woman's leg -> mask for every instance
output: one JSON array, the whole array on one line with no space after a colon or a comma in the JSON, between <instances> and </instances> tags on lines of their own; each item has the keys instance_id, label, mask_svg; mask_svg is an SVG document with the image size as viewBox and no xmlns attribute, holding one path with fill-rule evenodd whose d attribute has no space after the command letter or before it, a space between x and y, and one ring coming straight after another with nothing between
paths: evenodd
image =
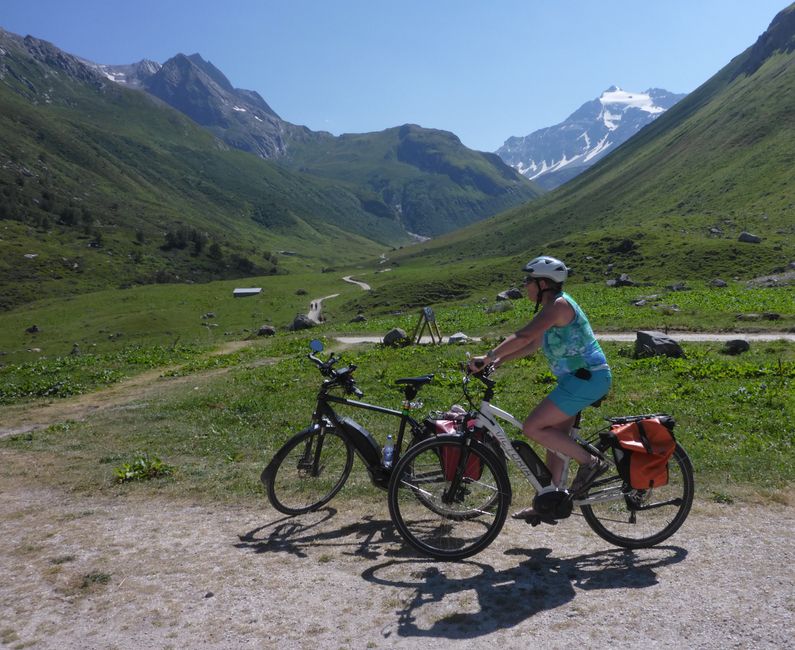
<instances>
[{"instance_id":1,"label":"woman's leg","mask_svg":"<svg viewBox=\"0 0 795 650\"><path fill-rule=\"evenodd\" d=\"M549 399L545 398L531 413L524 422L523 431L527 437L548 449L559 452L574 459L581 465L590 463L593 459L589 453L569 437L569 432L576 416L567 416ZM554 454L547 453L547 463L555 484L559 484L563 466L563 461Z\"/></svg>"}]
</instances>

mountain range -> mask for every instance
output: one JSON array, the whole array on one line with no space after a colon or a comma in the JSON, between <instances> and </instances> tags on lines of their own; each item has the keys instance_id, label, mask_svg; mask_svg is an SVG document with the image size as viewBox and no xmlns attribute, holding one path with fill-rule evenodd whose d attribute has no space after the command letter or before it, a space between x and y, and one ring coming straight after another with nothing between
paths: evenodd
<instances>
[{"instance_id":1,"label":"mountain range","mask_svg":"<svg viewBox=\"0 0 795 650\"><path fill-rule=\"evenodd\" d=\"M572 281L603 281L626 273L634 283L669 278L673 280L754 279L786 272L795 260L795 91L795 3L778 13L760 38L707 81L589 169L540 199L395 255L398 262L417 260L438 270L434 286L454 283L478 260L481 276L515 281L521 264L537 254L549 254L565 260L573 268ZM384 301L384 295L406 295L424 290L396 279L357 303L358 310ZM472 288L460 287L456 299L466 296Z\"/></svg>"},{"instance_id":2,"label":"mountain range","mask_svg":"<svg viewBox=\"0 0 795 650\"><path fill-rule=\"evenodd\" d=\"M613 86L603 92L599 97L584 104L564 121L556 125L537 130L527 136L508 138L497 153L504 161L545 189L554 189L585 170L634 135L685 96L654 88L643 92L629 92Z\"/></svg>"},{"instance_id":3,"label":"mountain range","mask_svg":"<svg viewBox=\"0 0 795 650\"><path fill-rule=\"evenodd\" d=\"M195 282L219 278L328 268L375 256L390 248L476 221L540 195L535 186L493 154L470 151L451 133L406 125L374 134L340 138L285 123L256 93L234 89L219 71L199 57L177 56L162 66L149 62L113 69L85 62L47 42L0 31L0 308L8 308L38 297L150 282ZM261 144L260 152L241 144L243 136ZM258 134L241 125L265 124Z\"/></svg>"},{"instance_id":4,"label":"mountain range","mask_svg":"<svg viewBox=\"0 0 795 650\"><path fill-rule=\"evenodd\" d=\"M290 123L278 116L257 92L235 88L221 71L197 54L178 54L161 65L146 60L127 66L88 64L114 82L142 89L183 113L231 147L252 153L301 173L316 175L339 184L358 196L364 209L384 218L397 221L409 232L423 237L434 236L474 222L540 195L540 189L526 180L493 154L468 150L453 133L408 124L375 133L347 134L337 137Z\"/></svg>"}]
</instances>

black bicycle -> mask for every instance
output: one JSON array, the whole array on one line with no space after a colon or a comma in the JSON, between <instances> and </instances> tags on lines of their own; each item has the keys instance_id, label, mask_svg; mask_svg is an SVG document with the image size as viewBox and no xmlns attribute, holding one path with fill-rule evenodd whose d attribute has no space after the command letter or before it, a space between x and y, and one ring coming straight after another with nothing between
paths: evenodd
<instances>
[{"instance_id":1,"label":"black bicycle","mask_svg":"<svg viewBox=\"0 0 795 650\"><path fill-rule=\"evenodd\" d=\"M393 466L398 462L408 429L409 447L430 436L427 425L411 417L410 411L417 406L413 402L421 388L433 379L434 374L398 379L394 383L402 387L404 395L403 409L397 410L352 399L331 392L341 391L345 395L364 396L353 377L356 365L335 368L340 358L332 354L325 362L317 356L323 349L321 341L313 340L310 344L312 351L308 356L325 378L318 393L316 406L309 426L295 435L283 445L263 471L261 477L272 506L284 514L297 515L318 509L332 499L344 485L352 469L355 453L363 461L373 484L382 489L387 490ZM333 408L335 403L398 417L399 426L393 448L393 457L384 463L381 446L365 428L351 418L338 415Z\"/></svg>"}]
</instances>

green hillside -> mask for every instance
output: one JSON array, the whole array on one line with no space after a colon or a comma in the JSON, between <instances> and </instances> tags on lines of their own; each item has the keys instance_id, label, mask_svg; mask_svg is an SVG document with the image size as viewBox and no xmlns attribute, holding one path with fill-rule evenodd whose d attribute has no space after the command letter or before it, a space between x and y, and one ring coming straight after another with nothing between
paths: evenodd
<instances>
[{"instance_id":1,"label":"green hillside","mask_svg":"<svg viewBox=\"0 0 795 650\"><path fill-rule=\"evenodd\" d=\"M541 252L560 255L574 267L579 277L604 277L610 263L614 274L629 273L634 280L729 277L750 278L783 270L795 257L795 76L795 4L779 14L758 42L729 63L724 69L592 169L539 200L405 253L404 262L413 256L420 263L496 257L509 265ZM742 243L737 240L743 230L761 237L761 244Z\"/></svg>"},{"instance_id":2,"label":"green hillside","mask_svg":"<svg viewBox=\"0 0 795 650\"><path fill-rule=\"evenodd\" d=\"M541 194L541 190L494 155L467 149L453 133L408 124L374 133L346 134L338 137L317 133L292 142L283 163L293 168L343 184L359 195L365 208L385 218L398 218L408 231L426 236L433 236L456 229L535 198Z\"/></svg>"},{"instance_id":3,"label":"green hillside","mask_svg":"<svg viewBox=\"0 0 795 650\"><path fill-rule=\"evenodd\" d=\"M40 297L152 282L189 282L283 272L289 269L315 269L376 256L389 245L407 240L397 220L379 217L363 209L357 196L341 187L227 148L184 116L141 93L116 86L48 44L34 39L20 39L0 30L3 54L0 58L0 310Z\"/></svg>"}]
</instances>

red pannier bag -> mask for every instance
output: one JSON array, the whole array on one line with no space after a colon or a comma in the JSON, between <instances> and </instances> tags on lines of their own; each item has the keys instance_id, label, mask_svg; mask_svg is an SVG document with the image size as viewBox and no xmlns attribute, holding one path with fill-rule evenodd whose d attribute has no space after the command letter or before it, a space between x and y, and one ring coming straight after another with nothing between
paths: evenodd
<instances>
[{"instance_id":1,"label":"red pannier bag","mask_svg":"<svg viewBox=\"0 0 795 650\"><path fill-rule=\"evenodd\" d=\"M461 447L457 445L443 445L441 451L441 459L445 480L449 481L453 480L459 463L461 451ZM464 417L451 420L434 420L435 433L438 435L445 434L456 434L461 435L464 424ZM480 457L474 454L470 454L464 472L463 477L475 480L480 479L482 472L482 463Z\"/></svg>"},{"instance_id":2,"label":"red pannier bag","mask_svg":"<svg viewBox=\"0 0 795 650\"><path fill-rule=\"evenodd\" d=\"M669 416L661 415L635 419L619 418L624 421L613 424L610 430L615 442L613 449L619 473L625 481L634 489L649 489L666 485L668 481L668 463L675 450L676 442L673 434L674 420Z\"/></svg>"}]
</instances>

